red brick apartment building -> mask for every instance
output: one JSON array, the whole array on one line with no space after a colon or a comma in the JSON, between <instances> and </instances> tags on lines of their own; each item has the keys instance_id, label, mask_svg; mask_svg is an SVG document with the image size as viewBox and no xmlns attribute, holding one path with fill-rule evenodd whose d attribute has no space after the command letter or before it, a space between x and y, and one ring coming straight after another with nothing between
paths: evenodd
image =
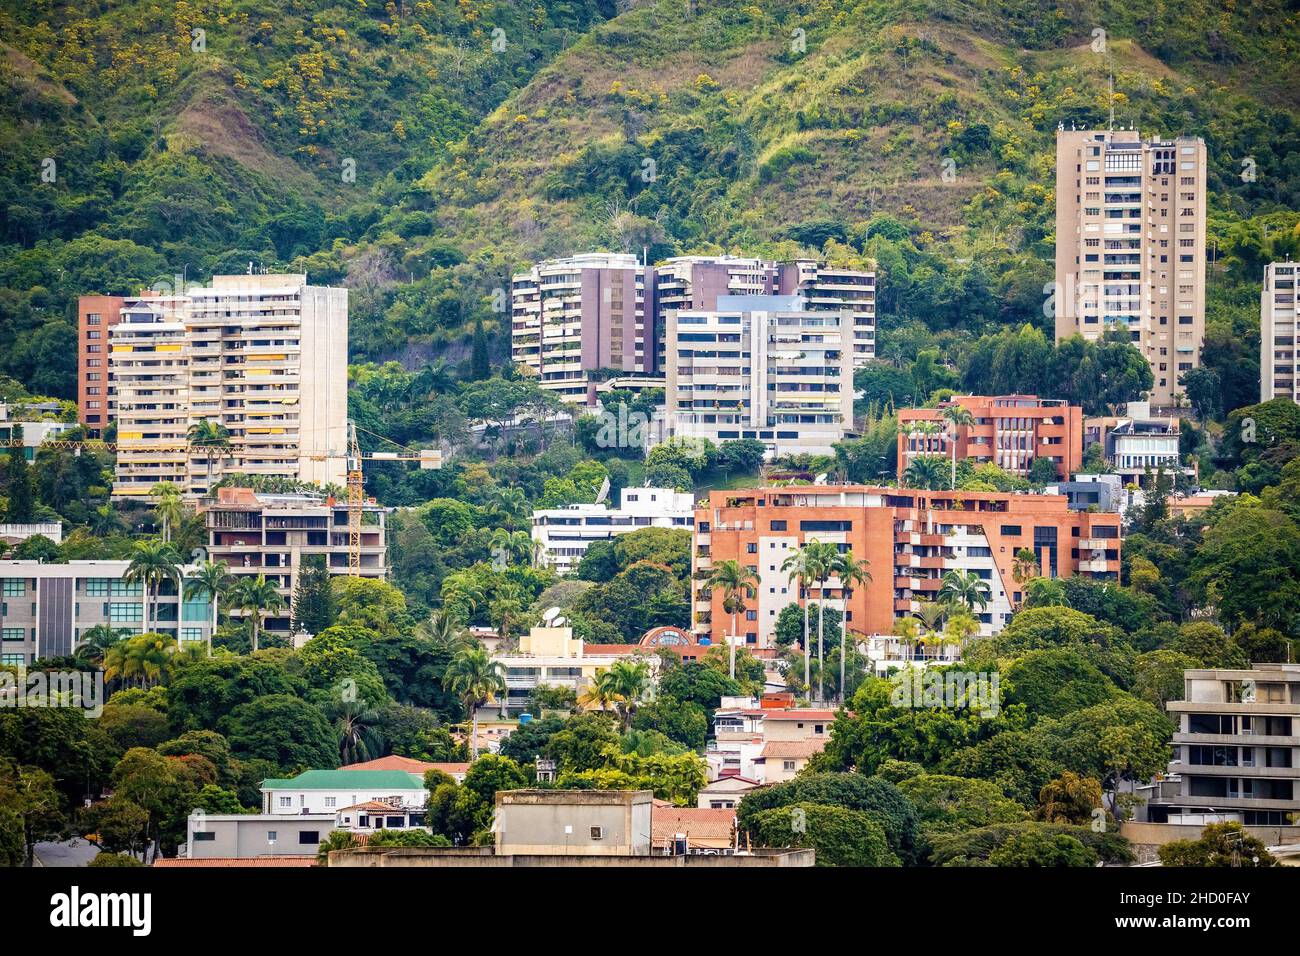
<instances>
[{"instance_id":1,"label":"red brick apartment building","mask_svg":"<svg viewBox=\"0 0 1300 956\"><path fill-rule=\"evenodd\" d=\"M1063 495L931 491L851 485L765 487L747 490L714 491L696 508L692 562L697 577L721 560L735 559L759 575L758 593L738 622L746 644L769 648L774 643L776 622L782 607L805 598L781 568L787 557L809 540L833 543L870 563L873 582L853 590L846 609L837 578L828 583L827 600L845 610L849 629L866 634L888 634L896 619L908 616L938 591L943 574L952 568L974 573L989 583L991 600L980 616L982 635L1001 630L1021 596L1011 571L1017 550L1028 547L1036 553L1044 577L1067 577L1076 573L1114 581L1120 572L1120 515L1071 511ZM731 616L722 610L723 593L709 590L696 578L693 612L695 634L723 644L731 628Z\"/></svg>"},{"instance_id":2,"label":"red brick apartment building","mask_svg":"<svg viewBox=\"0 0 1300 956\"><path fill-rule=\"evenodd\" d=\"M1016 475L1026 476L1035 457L1049 457L1056 465L1058 479L1067 480L1081 467L1083 451L1083 409L1060 400L1041 399L1033 395L1006 395L1002 396L956 396L938 408L899 409L898 474L900 480L911 457L928 453L951 458L950 436L954 431L943 418L943 409L956 404L968 410L975 423L955 428L957 459L972 459L975 465L990 462ZM918 422L933 422L940 426L940 431L928 435L917 432L914 427Z\"/></svg>"},{"instance_id":3,"label":"red brick apartment building","mask_svg":"<svg viewBox=\"0 0 1300 956\"><path fill-rule=\"evenodd\" d=\"M110 405L111 389L108 360L110 331L119 321L125 299L119 296L101 295L89 295L78 298L78 343L77 347L79 420L86 429L89 437L99 438L111 420Z\"/></svg>"}]
</instances>

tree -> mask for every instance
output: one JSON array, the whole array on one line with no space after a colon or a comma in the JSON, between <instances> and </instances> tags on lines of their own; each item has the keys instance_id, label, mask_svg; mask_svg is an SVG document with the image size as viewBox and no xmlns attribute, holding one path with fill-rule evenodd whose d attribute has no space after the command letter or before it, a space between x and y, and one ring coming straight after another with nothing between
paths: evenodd
<instances>
[{"instance_id":1,"label":"tree","mask_svg":"<svg viewBox=\"0 0 1300 956\"><path fill-rule=\"evenodd\" d=\"M204 595L211 601L212 609L211 629L207 641L207 657L212 658L212 635L216 632L218 625L220 600L229 593L234 584L234 579L228 574L228 565L224 562L214 562L209 560L200 565L186 581L187 593Z\"/></svg>"},{"instance_id":2,"label":"tree","mask_svg":"<svg viewBox=\"0 0 1300 956\"><path fill-rule=\"evenodd\" d=\"M149 632L151 599L162 583L180 575L179 556L169 544L149 541L136 542L127 570L122 578L127 582L140 584L143 592L142 631Z\"/></svg>"},{"instance_id":3,"label":"tree","mask_svg":"<svg viewBox=\"0 0 1300 956\"><path fill-rule=\"evenodd\" d=\"M763 810L753 815L750 832L754 843L763 846L788 847L810 847L814 849L816 864L820 866L896 867L900 865L898 858L891 852L882 826L871 814L843 807L809 803L797 803L777 809Z\"/></svg>"},{"instance_id":4,"label":"tree","mask_svg":"<svg viewBox=\"0 0 1300 956\"><path fill-rule=\"evenodd\" d=\"M472 721L471 751L473 760L477 760L478 754L478 707L496 695L505 693L506 687L504 667L498 662L493 660L481 645L463 645L456 652L447 668L445 679L447 687L463 701L466 714Z\"/></svg>"},{"instance_id":5,"label":"tree","mask_svg":"<svg viewBox=\"0 0 1300 956\"><path fill-rule=\"evenodd\" d=\"M855 559L849 551L837 556L835 572L841 583L846 609L856 587L868 585L872 580L869 561L865 559ZM840 644L839 693L839 704L844 705L845 684L845 661L847 650L852 643L846 633L845 640Z\"/></svg>"},{"instance_id":6,"label":"tree","mask_svg":"<svg viewBox=\"0 0 1300 956\"><path fill-rule=\"evenodd\" d=\"M292 603L293 616L292 627L294 631L317 635L335 623L337 609L329 570L323 555L313 555L305 558L300 569Z\"/></svg>"},{"instance_id":7,"label":"tree","mask_svg":"<svg viewBox=\"0 0 1300 956\"><path fill-rule=\"evenodd\" d=\"M826 585L830 577L834 576L841 559L838 547L834 544L812 540L805 544L807 568L809 575L818 588L819 601L824 605ZM818 614L818 701L824 701L824 626L825 614Z\"/></svg>"},{"instance_id":8,"label":"tree","mask_svg":"<svg viewBox=\"0 0 1300 956\"><path fill-rule=\"evenodd\" d=\"M104 671L106 680L138 681L140 687L146 688L163 680L170 670L177 648L175 640L169 636L154 632L148 632L121 640L109 647L104 656Z\"/></svg>"},{"instance_id":9,"label":"tree","mask_svg":"<svg viewBox=\"0 0 1300 956\"><path fill-rule=\"evenodd\" d=\"M252 649L255 654L258 650L261 627L266 616L284 608L284 600L280 595L276 585L266 579L265 575L260 574L255 578L248 576L240 577L231 590L231 602L234 608L248 614L252 629Z\"/></svg>"},{"instance_id":10,"label":"tree","mask_svg":"<svg viewBox=\"0 0 1300 956\"><path fill-rule=\"evenodd\" d=\"M758 582L757 574L733 559L727 559L719 562L707 572L706 585L709 589L719 588L723 595L722 610L732 616L732 627L728 642L730 650L730 675L734 680L735 672L735 652L736 642L740 636L738 632L738 615L746 609L746 601L755 595Z\"/></svg>"},{"instance_id":11,"label":"tree","mask_svg":"<svg viewBox=\"0 0 1300 956\"><path fill-rule=\"evenodd\" d=\"M315 768L334 768L338 762L338 747L335 734L319 708L298 697L281 694L273 694L238 705L221 722L221 729L231 742L234 753L241 759L259 759L271 762L284 772Z\"/></svg>"},{"instance_id":12,"label":"tree","mask_svg":"<svg viewBox=\"0 0 1300 956\"><path fill-rule=\"evenodd\" d=\"M5 846L17 844L22 848L22 866L33 867L35 844L42 840L55 838L65 825L65 819L61 810L61 800L53 778L48 772L37 767L16 765L0 760L0 860L6 855ZM18 865L18 861L10 858L7 865Z\"/></svg>"},{"instance_id":13,"label":"tree","mask_svg":"<svg viewBox=\"0 0 1300 956\"><path fill-rule=\"evenodd\" d=\"M102 664L107 650L132 632L126 629L113 627L106 624L99 624L90 628L83 633L75 655L78 659L89 663Z\"/></svg>"},{"instance_id":14,"label":"tree","mask_svg":"<svg viewBox=\"0 0 1300 956\"><path fill-rule=\"evenodd\" d=\"M1207 825L1198 840L1173 841L1160 847L1158 853L1162 865L1177 867L1272 867L1280 864L1269 852L1265 844L1246 830L1240 822L1224 822Z\"/></svg>"},{"instance_id":15,"label":"tree","mask_svg":"<svg viewBox=\"0 0 1300 956\"><path fill-rule=\"evenodd\" d=\"M650 689L651 683L649 665L643 657L632 660L618 660L607 670L612 687L614 698L624 732L628 730L639 703Z\"/></svg>"},{"instance_id":16,"label":"tree","mask_svg":"<svg viewBox=\"0 0 1300 956\"><path fill-rule=\"evenodd\" d=\"M903 472L903 484L908 487L929 490L938 490L943 487L946 468L942 456L923 454L911 458Z\"/></svg>"},{"instance_id":17,"label":"tree","mask_svg":"<svg viewBox=\"0 0 1300 956\"><path fill-rule=\"evenodd\" d=\"M957 485L957 464L956 453L958 441L958 429L973 425L975 421L971 411L955 402L945 407L942 413L942 418L948 427L949 433L948 437L951 451L951 469L950 488L955 490Z\"/></svg>"},{"instance_id":18,"label":"tree","mask_svg":"<svg viewBox=\"0 0 1300 956\"><path fill-rule=\"evenodd\" d=\"M988 861L991 865L1001 867L1032 868L1089 867L1096 864L1097 855L1075 837L1064 833L1052 835L1037 829L1025 829L1010 837L988 856Z\"/></svg>"},{"instance_id":19,"label":"tree","mask_svg":"<svg viewBox=\"0 0 1300 956\"><path fill-rule=\"evenodd\" d=\"M165 544L170 543L173 531L181 523L185 512L181 489L172 482L161 482L154 485L149 494L155 499L155 513L163 528L162 540Z\"/></svg>"},{"instance_id":20,"label":"tree","mask_svg":"<svg viewBox=\"0 0 1300 956\"><path fill-rule=\"evenodd\" d=\"M488 379L491 374L487 339L481 318L476 318L473 335L470 366L470 379L477 381Z\"/></svg>"},{"instance_id":21,"label":"tree","mask_svg":"<svg viewBox=\"0 0 1300 956\"><path fill-rule=\"evenodd\" d=\"M202 449L200 453L206 464L206 475L205 489L208 495L214 495L212 484L212 468L214 462L228 456L230 452L230 433L224 425L205 418L190 425L187 430L187 442Z\"/></svg>"},{"instance_id":22,"label":"tree","mask_svg":"<svg viewBox=\"0 0 1300 956\"><path fill-rule=\"evenodd\" d=\"M991 594L990 585L973 571L965 572L959 569L952 569L945 572L937 596L939 602L963 607L972 612L983 609L988 605Z\"/></svg>"},{"instance_id":23,"label":"tree","mask_svg":"<svg viewBox=\"0 0 1300 956\"><path fill-rule=\"evenodd\" d=\"M811 685L808 611L810 602L804 599L806 586L812 581L812 577L806 545L788 555L782 563L781 570L786 573L787 579L796 585L796 592L803 607L803 637L801 648L804 661L804 684L806 699L810 701L811 695Z\"/></svg>"},{"instance_id":24,"label":"tree","mask_svg":"<svg viewBox=\"0 0 1300 956\"><path fill-rule=\"evenodd\" d=\"M897 787L916 809L920 824L927 834L960 831L1000 823L1011 823L1027 820L1029 815L1023 806L1003 794L1000 787L989 781L940 774L922 773L900 781Z\"/></svg>"},{"instance_id":25,"label":"tree","mask_svg":"<svg viewBox=\"0 0 1300 956\"><path fill-rule=\"evenodd\" d=\"M1082 776L1071 771L1065 771L1060 777L1051 781L1040 791L1038 815L1041 820L1051 823L1066 823L1080 825L1090 825L1096 817L1096 811L1101 810L1103 797L1100 783L1096 779Z\"/></svg>"},{"instance_id":26,"label":"tree","mask_svg":"<svg viewBox=\"0 0 1300 956\"><path fill-rule=\"evenodd\" d=\"M5 514L7 523L27 523L32 521L35 515L35 495L32 477L26 458L26 450L22 444L23 431L21 425L15 424L11 430L11 438L14 442L9 449L6 472L6 491L8 498Z\"/></svg>"},{"instance_id":27,"label":"tree","mask_svg":"<svg viewBox=\"0 0 1300 956\"><path fill-rule=\"evenodd\" d=\"M378 712L359 699L351 700L336 698L331 701L329 711L338 740L339 763L344 766L365 761L379 755L382 748L382 740L376 728Z\"/></svg>"}]
</instances>

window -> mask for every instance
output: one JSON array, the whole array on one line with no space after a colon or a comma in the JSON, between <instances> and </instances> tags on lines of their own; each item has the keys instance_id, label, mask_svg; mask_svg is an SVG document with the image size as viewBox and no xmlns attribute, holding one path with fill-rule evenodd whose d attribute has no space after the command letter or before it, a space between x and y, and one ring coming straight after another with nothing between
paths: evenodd
<instances>
[{"instance_id":1,"label":"window","mask_svg":"<svg viewBox=\"0 0 1300 956\"><path fill-rule=\"evenodd\" d=\"M590 839L595 840L603 840L603 826L592 826L590 829Z\"/></svg>"},{"instance_id":2,"label":"window","mask_svg":"<svg viewBox=\"0 0 1300 956\"><path fill-rule=\"evenodd\" d=\"M783 531L787 530L787 520L772 520L770 526L772 531Z\"/></svg>"},{"instance_id":3,"label":"window","mask_svg":"<svg viewBox=\"0 0 1300 956\"><path fill-rule=\"evenodd\" d=\"M288 796L281 796L279 799L279 806L282 808L292 808L292 798Z\"/></svg>"},{"instance_id":4,"label":"window","mask_svg":"<svg viewBox=\"0 0 1300 956\"><path fill-rule=\"evenodd\" d=\"M337 805L337 797L324 797L324 804L326 808L335 808Z\"/></svg>"},{"instance_id":5,"label":"window","mask_svg":"<svg viewBox=\"0 0 1300 956\"><path fill-rule=\"evenodd\" d=\"M1022 532L1020 525L1002 525L1000 533L1004 536L1020 536Z\"/></svg>"},{"instance_id":6,"label":"window","mask_svg":"<svg viewBox=\"0 0 1300 956\"><path fill-rule=\"evenodd\" d=\"M21 627L6 627L0 630L0 640L13 642L25 640L25 630Z\"/></svg>"},{"instance_id":7,"label":"window","mask_svg":"<svg viewBox=\"0 0 1300 956\"><path fill-rule=\"evenodd\" d=\"M108 579L104 578L88 578L85 583L85 592L87 596L94 596L103 597L108 595Z\"/></svg>"},{"instance_id":8,"label":"window","mask_svg":"<svg viewBox=\"0 0 1300 956\"><path fill-rule=\"evenodd\" d=\"M315 830L309 831L300 831L298 835L298 841L299 845L318 845L320 841L319 831Z\"/></svg>"},{"instance_id":9,"label":"window","mask_svg":"<svg viewBox=\"0 0 1300 956\"><path fill-rule=\"evenodd\" d=\"M783 763L783 770L787 772L794 772L796 768L796 762L793 760L785 760Z\"/></svg>"},{"instance_id":10,"label":"window","mask_svg":"<svg viewBox=\"0 0 1300 956\"><path fill-rule=\"evenodd\" d=\"M200 831L194 833L193 838L195 842L208 842L215 841L216 837L216 833L213 831Z\"/></svg>"},{"instance_id":11,"label":"window","mask_svg":"<svg viewBox=\"0 0 1300 956\"><path fill-rule=\"evenodd\" d=\"M203 640L203 633L201 628L188 627L181 629L180 638L181 642L199 642Z\"/></svg>"},{"instance_id":12,"label":"window","mask_svg":"<svg viewBox=\"0 0 1300 956\"><path fill-rule=\"evenodd\" d=\"M0 666L23 667L26 663L26 655L19 653L7 653L5 654L0 654Z\"/></svg>"},{"instance_id":13,"label":"window","mask_svg":"<svg viewBox=\"0 0 1300 956\"><path fill-rule=\"evenodd\" d=\"M267 830L267 839L268 843L275 843L278 838L278 831L272 830Z\"/></svg>"},{"instance_id":14,"label":"window","mask_svg":"<svg viewBox=\"0 0 1300 956\"><path fill-rule=\"evenodd\" d=\"M21 597L26 595L26 578L5 578L3 581L3 587L2 592L4 597Z\"/></svg>"},{"instance_id":15,"label":"window","mask_svg":"<svg viewBox=\"0 0 1300 956\"><path fill-rule=\"evenodd\" d=\"M134 603L110 603L108 616L111 623L137 623L142 622L142 604Z\"/></svg>"}]
</instances>

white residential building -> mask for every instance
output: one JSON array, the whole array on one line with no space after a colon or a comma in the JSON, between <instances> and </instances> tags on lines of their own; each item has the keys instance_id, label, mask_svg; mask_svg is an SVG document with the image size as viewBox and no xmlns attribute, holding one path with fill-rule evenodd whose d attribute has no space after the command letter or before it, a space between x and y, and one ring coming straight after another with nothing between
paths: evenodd
<instances>
[{"instance_id":1,"label":"white residential building","mask_svg":"<svg viewBox=\"0 0 1300 956\"><path fill-rule=\"evenodd\" d=\"M539 547L541 560L561 574L568 574L577 567L592 542L610 539L621 534L647 527L691 529L694 521L694 501L691 493L660 488L640 487L621 489L619 508L611 509L600 503L580 503L561 508L536 510L532 516L532 537Z\"/></svg>"},{"instance_id":2,"label":"white residential building","mask_svg":"<svg viewBox=\"0 0 1300 956\"><path fill-rule=\"evenodd\" d=\"M1266 265L1263 288L1261 294L1260 352L1261 374L1260 402L1279 397L1300 401L1300 376L1296 375L1297 314L1296 305L1297 277L1300 277L1300 265L1290 262L1277 262Z\"/></svg>"},{"instance_id":3,"label":"white residential building","mask_svg":"<svg viewBox=\"0 0 1300 956\"><path fill-rule=\"evenodd\" d=\"M715 442L737 439L762 440L770 457L799 453L830 454L852 424L852 312L808 312L799 296L720 296L717 311L669 311L667 321L668 354L666 411L669 429L673 436L707 438Z\"/></svg>"},{"instance_id":4,"label":"white residential building","mask_svg":"<svg viewBox=\"0 0 1300 956\"><path fill-rule=\"evenodd\" d=\"M345 769L335 770L308 770L293 778L264 780L260 788L263 795L263 813L276 815L335 814L345 809L373 802L381 802L395 808L424 808L427 796L423 778L402 770L374 770L352 771Z\"/></svg>"}]
</instances>

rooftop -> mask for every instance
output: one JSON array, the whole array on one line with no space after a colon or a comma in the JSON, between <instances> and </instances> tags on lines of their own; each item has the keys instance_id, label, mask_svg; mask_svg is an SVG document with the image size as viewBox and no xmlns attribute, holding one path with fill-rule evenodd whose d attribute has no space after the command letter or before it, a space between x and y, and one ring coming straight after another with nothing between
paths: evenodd
<instances>
[{"instance_id":1,"label":"rooftop","mask_svg":"<svg viewBox=\"0 0 1300 956\"><path fill-rule=\"evenodd\" d=\"M400 770L358 770L341 769L337 770L308 770L294 778L269 778L262 781L261 790L338 790L369 789L422 790L424 786L422 778L412 773Z\"/></svg>"}]
</instances>

